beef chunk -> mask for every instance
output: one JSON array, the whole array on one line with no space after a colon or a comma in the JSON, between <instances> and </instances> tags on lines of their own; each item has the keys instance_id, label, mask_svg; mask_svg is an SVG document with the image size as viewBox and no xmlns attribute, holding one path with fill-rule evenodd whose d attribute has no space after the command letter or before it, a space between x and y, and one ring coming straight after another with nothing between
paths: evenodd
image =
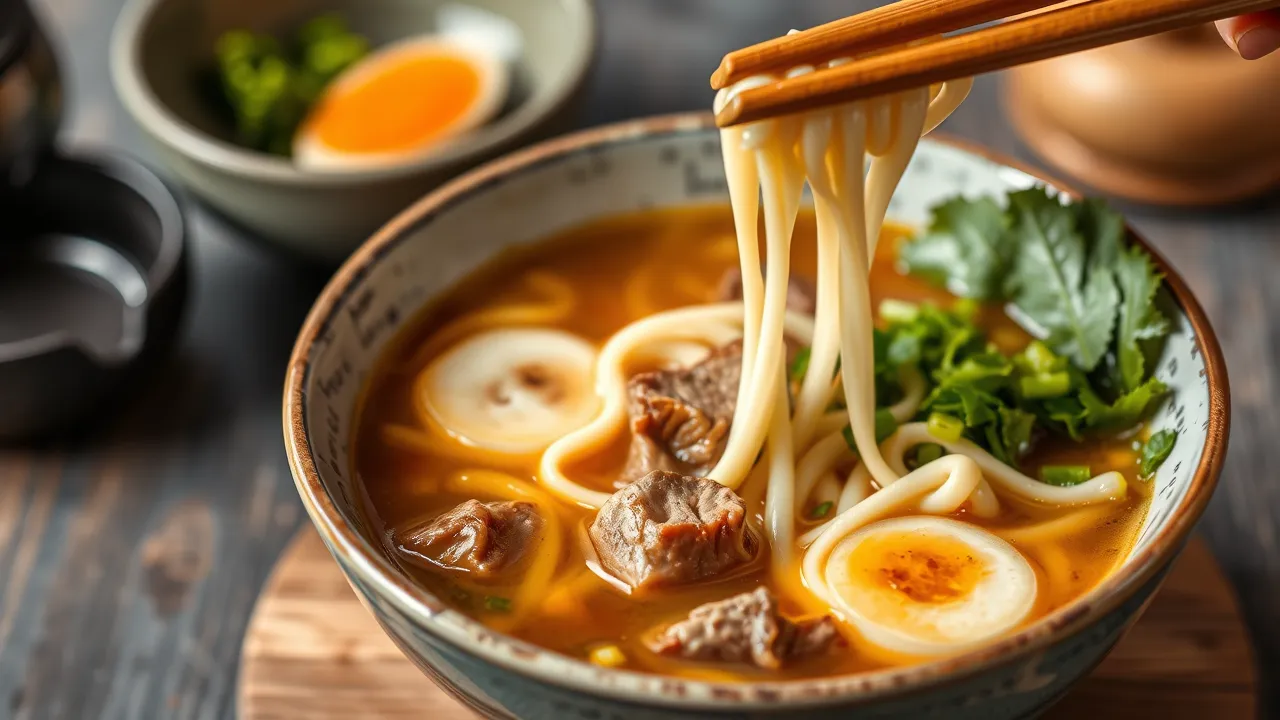
<instances>
[{"instance_id":1,"label":"beef chunk","mask_svg":"<svg viewBox=\"0 0 1280 720\"><path fill-rule=\"evenodd\" d=\"M760 543L747 525L745 502L731 490L709 479L684 476L673 472L655 471L615 493L601 508L589 529L590 536L602 565L607 571L635 588L693 582L728 570L753 560Z\"/></svg>"},{"instance_id":2,"label":"beef chunk","mask_svg":"<svg viewBox=\"0 0 1280 720\"><path fill-rule=\"evenodd\" d=\"M417 523L392 534L392 544L401 556L419 566L469 574L479 578L491 578L517 563L536 541L543 522L534 505L527 502L483 502L468 500L434 519Z\"/></svg>"},{"instance_id":3,"label":"beef chunk","mask_svg":"<svg viewBox=\"0 0 1280 720\"><path fill-rule=\"evenodd\" d=\"M657 469L704 477L714 466L723 452L735 408L742 363L742 347L739 341L714 350L707 358L688 368L638 374L629 381L629 411L633 436L626 465L620 477L619 486L624 486Z\"/></svg>"},{"instance_id":4,"label":"beef chunk","mask_svg":"<svg viewBox=\"0 0 1280 720\"><path fill-rule=\"evenodd\" d=\"M754 591L702 605L691 612L687 619L670 626L648 642L650 649L659 654L676 656L690 660L749 663L765 669L776 669L792 658L825 652L839 636L835 624L829 617L796 623L785 618L779 612L776 600L770 591L762 587Z\"/></svg>"},{"instance_id":5,"label":"beef chunk","mask_svg":"<svg viewBox=\"0 0 1280 720\"><path fill-rule=\"evenodd\" d=\"M793 273L788 280L787 305L789 310L802 314L811 315L815 312L816 304L816 289L813 283L806 278L798 276ZM743 296L741 269L737 268L732 268L724 273L721 279L717 297L721 301L741 300Z\"/></svg>"}]
</instances>

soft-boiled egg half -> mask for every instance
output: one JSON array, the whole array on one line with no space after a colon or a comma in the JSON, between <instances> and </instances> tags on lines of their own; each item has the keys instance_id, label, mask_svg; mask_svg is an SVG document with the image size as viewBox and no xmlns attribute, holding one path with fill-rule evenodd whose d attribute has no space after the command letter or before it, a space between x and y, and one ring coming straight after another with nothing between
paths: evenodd
<instances>
[{"instance_id":1,"label":"soft-boiled egg half","mask_svg":"<svg viewBox=\"0 0 1280 720\"><path fill-rule=\"evenodd\" d=\"M556 440L590 422L600 407L592 382L597 353L593 345L575 335L557 330L534 328L506 328L479 333L452 347L429 365L416 388L431 420L466 444L508 454L527 454L541 451Z\"/></svg>"},{"instance_id":2,"label":"soft-boiled egg half","mask_svg":"<svg viewBox=\"0 0 1280 720\"><path fill-rule=\"evenodd\" d=\"M481 125L497 114L507 97L509 79L507 67L500 58L473 45L438 36L423 36L387 45L357 62L335 79L325 90L294 135L293 162L306 169L325 170L369 169L410 162L434 151L444 142Z\"/></svg>"},{"instance_id":3,"label":"soft-boiled egg half","mask_svg":"<svg viewBox=\"0 0 1280 720\"><path fill-rule=\"evenodd\" d=\"M911 516L880 521L857 530L839 543L828 558L826 577L840 610L869 643L894 653L915 656L940 656L966 650L1006 633L1021 624L1035 607L1038 583L1035 571L1021 554L1007 542L974 525L936 516Z\"/></svg>"}]
</instances>

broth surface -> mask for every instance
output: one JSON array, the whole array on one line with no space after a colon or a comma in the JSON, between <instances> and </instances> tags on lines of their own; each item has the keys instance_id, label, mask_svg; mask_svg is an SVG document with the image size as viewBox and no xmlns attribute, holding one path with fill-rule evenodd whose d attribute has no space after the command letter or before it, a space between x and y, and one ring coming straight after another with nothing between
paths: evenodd
<instances>
[{"instance_id":1,"label":"broth surface","mask_svg":"<svg viewBox=\"0 0 1280 720\"><path fill-rule=\"evenodd\" d=\"M396 527L439 514L470 498L441 490L447 475L468 468L499 469L526 480L536 478L537 456L520 463L486 461L482 453L468 461L387 443L386 426L421 428L411 403L414 375L445 347L431 349L430 340L446 324L475 311L537 298L523 280L530 272L549 272L567 281L577 295L574 309L562 323L552 325L599 344L628 323L661 310L714 301L724 272L737 267L737 249L727 205L643 213L612 218L506 253L462 281L417 320L389 350L368 388L356 427L354 465L368 498L370 515L384 536ZM841 675L905 662L854 646L768 671L749 666L705 664L657 656L643 646L643 637L657 626L683 619L693 607L765 585L775 589L787 615L810 615L822 609L811 604L799 606L784 586L795 580L771 578L766 562L758 560L745 570L704 583L627 596L588 571L575 534L595 513L561 503L561 516L568 531L559 574L539 607L511 635L582 660L598 647L616 644L623 652L627 669L714 680L788 679ZM1118 469L1131 483L1126 501L1078 510L1047 510L1006 501L998 519L983 520L956 514L969 522L1002 531L1034 566L1042 590L1031 621L1077 597L1099 582L1126 554L1136 536L1147 507L1146 485L1137 480L1133 437L1078 443L1058 440L1040 444L1022 463L1022 470L1035 477L1041 464L1088 464L1095 473ZM387 554L414 579L469 616L501 630L514 586L461 581L401 563L389 549ZM954 300L947 292L894 270L895 247L909 230L890 224L879 241L871 285L873 308L885 297L949 306ZM1005 353L1021 349L1031 338L997 307L982 307L978 323ZM815 276L814 215L805 210L796 224L792 276ZM597 488L608 492L626 449L623 444L612 457L597 459L589 470ZM1083 527L1065 540L1040 538L1047 523L1079 519Z\"/></svg>"}]
</instances>

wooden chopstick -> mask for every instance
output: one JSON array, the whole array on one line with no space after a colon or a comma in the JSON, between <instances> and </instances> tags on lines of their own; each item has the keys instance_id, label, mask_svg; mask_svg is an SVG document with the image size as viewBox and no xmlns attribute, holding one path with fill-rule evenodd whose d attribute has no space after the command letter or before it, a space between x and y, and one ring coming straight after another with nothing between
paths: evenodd
<instances>
[{"instance_id":1,"label":"wooden chopstick","mask_svg":"<svg viewBox=\"0 0 1280 720\"><path fill-rule=\"evenodd\" d=\"M717 124L722 127L878 96L935 83L985 73L1017 65L1210 22L1219 19L1275 7L1278 0L1093 0L922 45L910 46L741 92L716 115Z\"/></svg>"},{"instance_id":2,"label":"wooden chopstick","mask_svg":"<svg viewBox=\"0 0 1280 720\"><path fill-rule=\"evenodd\" d=\"M1058 4L1062 0L900 0L865 12L808 29L799 33L769 40L727 54L711 77L711 87L718 90L746 77L764 72L784 70L802 64L813 64L855 54L862 54L934 35L938 35Z\"/></svg>"}]
</instances>

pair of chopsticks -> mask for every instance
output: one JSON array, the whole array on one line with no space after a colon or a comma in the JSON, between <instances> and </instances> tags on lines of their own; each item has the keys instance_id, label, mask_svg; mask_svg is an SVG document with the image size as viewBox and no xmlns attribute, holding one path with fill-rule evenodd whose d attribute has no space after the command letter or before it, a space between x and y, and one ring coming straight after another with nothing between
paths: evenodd
<instances>
[{"instance_id":1,"label":"pair of chopsticks","mask_svg":"<svg viewBox=\"0 0 1280 720\"><path fill-rule=\"evenodd\" d=\"M783 73L798 65L816 65L841 57L856 56L855 61L742 91L716 114L716 123L723 127L859 100L974 75L1276 7L1278 0L1077 0L902 0L867 12L726 54L710 83L718 90L746 77L765 72ZM978 30L942 37L937 36L1037 10L1042 11Z\"/></svg>"}]
</instances>

